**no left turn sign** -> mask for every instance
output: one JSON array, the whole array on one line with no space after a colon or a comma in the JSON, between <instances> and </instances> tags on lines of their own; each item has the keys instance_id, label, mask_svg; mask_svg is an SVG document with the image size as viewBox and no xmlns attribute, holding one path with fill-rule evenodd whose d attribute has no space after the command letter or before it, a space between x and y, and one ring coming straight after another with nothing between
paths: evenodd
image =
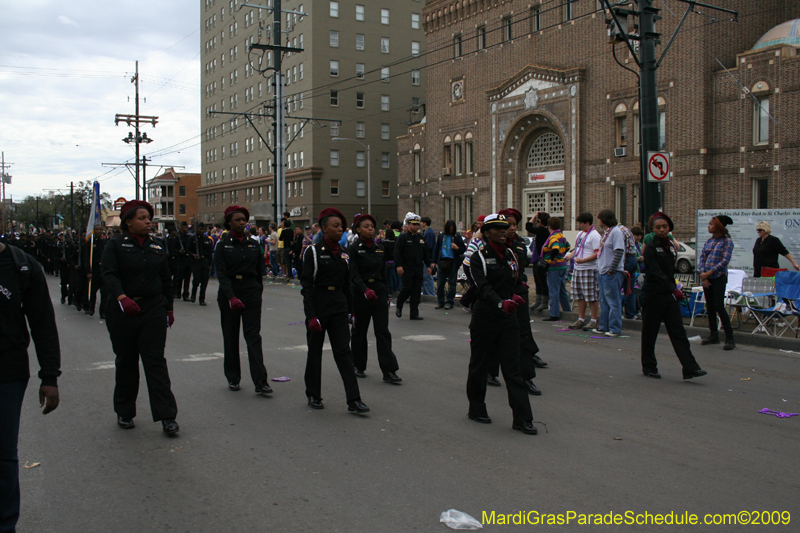
<instances>
[{"instance_id":1,"label":"no left turn sign","mask_svg":"<svg viewBox=\"0 0 800 533\"><path fill-rule=\"evenodd\" d=\"M670 156L669 152L648 152L648 182L666 182L670 181L671 172L670 165Z\"/></svg>"}]
</instances>

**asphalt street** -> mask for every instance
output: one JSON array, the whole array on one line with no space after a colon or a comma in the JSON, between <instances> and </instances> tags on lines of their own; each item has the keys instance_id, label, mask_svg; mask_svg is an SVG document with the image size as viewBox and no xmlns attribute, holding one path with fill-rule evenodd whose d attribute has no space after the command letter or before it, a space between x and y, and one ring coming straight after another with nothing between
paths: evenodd
<instances>
[{"instance_id":1,"label":"asphalt street","mask_svg":"<svg viewBox=\"0 0 800 533\"><path fill-rule=\"evenodd\" d=\"M104 322L60 304L56 278L48 277L61 339L63 377L59 378L61 405L54 413L42 417L37 402L38 379L31 379L24 404L19 447L20 465L41 465L20 470L22 505L19 532L272 531L448 531L439 521L440 512L453 508L475 516L535 511L542 513L736 513L740 511L791 511L791 525L767 526L767 530L800 531L799 417L779 418L758 413L761 408L800 413L800 355L756 346L742 346L731 352L693 342L695 357L709 376L685 382L666 335L661 336L657 352L663 380L644 378L639 361L640 332L630 332L629 338L601 339L560 331L568 324L533 321L534 334L549 365L535 380L544 395L530 398L540 435L528 436L514 430L505 388L489 388L486 400L493 423L485 426L468 420L465 388L469 355L469 315L458 307L446 312L423 302L420 323L389 317L402 385L383 384L372 341L366 379L359 380L363 400L372 410L367 416L348 414L342 384L328 348L323 359L323 411L311 411L304 396L305 336L300 288L278 283L265 285L262 332L269 377L289 377L289 382L272 382L273 397L255 396L243 352L242 391L229 392L222 370L222 343L214 279L209 288L209 307L177 301L166 350L181 430L177 438L167 438L151 419L144 378L141 384L135 430L118 429L113 409L114 357ZM748 531L747 526L583 526L575 524L556 526L484 526L485 531L511 529L578 531ZM38 370L31 345L32 374Z\"/></svg>"}]
</instances>

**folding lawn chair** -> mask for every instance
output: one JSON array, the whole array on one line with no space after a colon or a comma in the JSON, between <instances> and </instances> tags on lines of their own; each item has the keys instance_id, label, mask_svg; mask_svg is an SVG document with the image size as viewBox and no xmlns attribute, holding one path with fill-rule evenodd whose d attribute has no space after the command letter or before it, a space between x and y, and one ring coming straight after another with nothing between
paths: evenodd
<instances>
[{"instance_id":1,"label":"folding lawn chair","mask_svg":"<svg viewBox=\"0 0 800 533\"><path fill-rule=\"evenodd\" d=\"M777 273L775 279L775 289L773 293L767 294L752 294L748 295L756 298L764 296L771 296L775 298L775 304L770 307L756 307L748 306L748 309L758 321L758 325L753 333L761 331L768 335L781 336L788 330L794 331L796 337L799 328L797 323L800 319L800 272L781 271Z\"/></svg>"}]
</instances>

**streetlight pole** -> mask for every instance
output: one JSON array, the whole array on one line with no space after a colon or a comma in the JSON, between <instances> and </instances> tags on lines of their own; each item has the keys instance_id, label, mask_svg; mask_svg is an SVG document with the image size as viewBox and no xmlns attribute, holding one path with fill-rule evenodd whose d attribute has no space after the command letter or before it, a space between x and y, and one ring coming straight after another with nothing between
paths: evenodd
<instances>
[{"instance_id":1,"label":"streetlight pole","mask_svg":"<svg viewBox=\"0 0 800 533\"><path fill-rule=\"evenodd\" d=\"M335 137L331 140L336 141L351 141L357 143L366 149L367 167L367 212L372 215L371 202L371 167L370 146L359 141L355 139L349 138Z\"/></svg>"}]
</instances>

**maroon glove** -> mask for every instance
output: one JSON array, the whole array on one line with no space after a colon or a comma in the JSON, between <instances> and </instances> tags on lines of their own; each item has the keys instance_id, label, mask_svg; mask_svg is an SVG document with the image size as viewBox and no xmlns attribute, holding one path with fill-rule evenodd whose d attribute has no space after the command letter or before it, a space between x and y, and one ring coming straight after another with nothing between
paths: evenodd
<instances>
[{"instance_id":1,"label":"maroon glove","mask_svg":"<svg viewBox=\"0 0 800 533\"><path fill-rule=\"evenodd\" d=\"M138 315L140 311L140 308L136 302L130 298L126 297L118 302L123 313L127 316L133 317Z\"/></svg>"},{"instance_id":2,"label":"maroon glove","mask_svg":"<svg viewBox=\"0 0 800 533\"><path fill-rule=\"evenodd\" d=\"M354 314L349 314L348 322L352 325L355 325L356 321L356 318Z\"/></svg>"},{"instance_id":3,"label":"maroon glove","mask_svg":"<svg viewBox=\"0 0 800 533\"><path fill-rule=\"evenodd\" d=\"M685 295L680 289L676 289L673 293L673 297L678 301L681 301L687 298Z\"/></svg>"},{"instance_id":4,"label":"maroon glove","mask_svg":"<svg viewBox=\"0 0 800 533\"><path fill-rule=\"evenodd\" d=\"M229 299L229 304L231 309L234 310L240 310L245 308L245 306L238 298L234 297L233 297Z\"/></svg>"},{"instance_id":5,"label":"maroon glove","mask_svg":"<svg viewBox=\"0 0 800 533\"><path fill-rule=\"evenodd\" d=\"M518 305L514 300L503 300L501 308L505 313L510 314L515 313Z\"/></svg>"},{"instance_id":6,"label":"maroon glove","mask_svg":"<svg viewBox=\"0 0 800 533\"><path fill-rule=\"evenodd\" d=\"M309 319L307 324L308 328L311 332L315 332L317 333L322 332L322 328L318 318Z\"/></svg>"},{"instance_id":7,"label":"maroon glove","mask_svg":"<svg viewBox=\"0 0 800 533\"><path fill-rule=\"evenodd\" d=\"M527 289L529 289L529 285L525 282L522 282L522 285Z\"/></svg>"},{"instance_id":8,"label":"maroon glove","mask_svg":"<svg viewBox=\"0 0 800 533\"><path fill-rule=\"evenodd\" d=\"M368 288L364 293L365 298L369 301L374 301L378 299L378 297L375 292L371 289Z\"/></svg>"},{"instance_id":9,"label":"maroon glove","mask_svg":"<svg viewBox=\"0 0 800 533\"><path fill-rule=\"evenodd\" d=\"M175 320L173 311L167 311L167 324L170 329L174 323Z\"/></svg>"},{"instance_id":10,"label":"maroon glove","mask_svg":"<svg viewBox=\"0 0 800 533\"><path fill-rule=\"evenodd\" d=\"M520 296L516 294L515 293L512 297L512 301L516 303L518 306L525 305L526 305L526 303L524 299Z\"/></svg>"}]
</instances>

